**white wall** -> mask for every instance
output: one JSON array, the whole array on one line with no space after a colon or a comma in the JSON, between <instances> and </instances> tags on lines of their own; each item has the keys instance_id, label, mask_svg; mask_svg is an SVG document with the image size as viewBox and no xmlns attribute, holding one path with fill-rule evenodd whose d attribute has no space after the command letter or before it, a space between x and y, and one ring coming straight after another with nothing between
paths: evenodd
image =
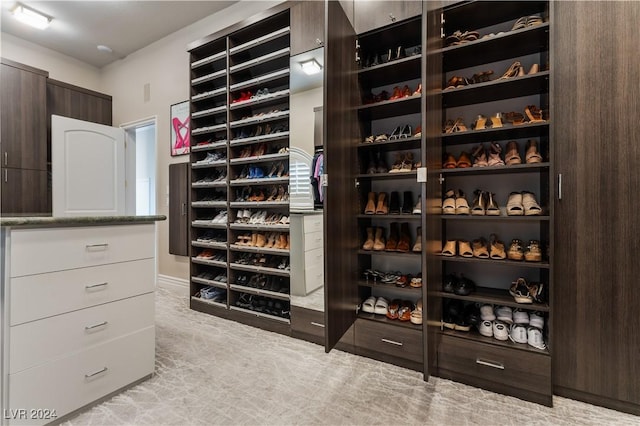
<instances>
[{"instance_id":1,"label":"white wall","mask_svg":"<svg viewBox=\"0 0 640 426\"><path fill-rule=\"evenodd\" d=\"M96 91L102 92L100 73L100 69L60 53L16 37L10 34L4 32L0 34L0 55L5 58L49 72L50 78Z\"/></svg>"},{"instance_id":2,"label":"white wall","mask_svg":"<svg viewBox=\"0 0 640 426\"><path fill-rule=\"evenodd\" d=\"M282 1L243 1L215 14L207 17L164 38L102 69L102 87L104 92L113 96L113 122L115 126L153 116L157 116L157 162L158 166L157 197L158 214L168 215L168 208L166 204L168 181L168 164L188 161L188 156L170 157L170 134L169 111L170 105L189 99L189 56L186 45L252 16L277 4ZM186 279L189 272L189 258L168 254L168 220L158 224L158 261L160 274ZM145 102L144 95L144 85L149 83L150 99Z\"/></svg>"}]
</instances>

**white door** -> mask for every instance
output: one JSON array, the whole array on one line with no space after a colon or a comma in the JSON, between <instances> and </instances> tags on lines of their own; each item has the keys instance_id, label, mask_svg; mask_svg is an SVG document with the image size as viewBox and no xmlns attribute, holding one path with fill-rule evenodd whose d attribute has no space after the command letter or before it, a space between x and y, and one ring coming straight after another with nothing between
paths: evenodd
<instances>
[{"instance_id":1,"label":"white door","mask_svg":"<svg viewBox=\"0 0 640 426\"><path fill-rule=\"evenodd\" d=\"M53 216L114 216L125 215L125 142L123 129L52 115L52 204Z\"/></svg>"}]
</instances>

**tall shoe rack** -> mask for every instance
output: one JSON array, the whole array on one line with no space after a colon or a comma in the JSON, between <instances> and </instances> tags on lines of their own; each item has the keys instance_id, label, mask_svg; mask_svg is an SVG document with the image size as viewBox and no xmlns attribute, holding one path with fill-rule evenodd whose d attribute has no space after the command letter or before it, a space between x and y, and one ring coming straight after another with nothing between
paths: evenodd
<instances>
[{"instance_id":1,"label":"tall shoe rack","mask_svg":"<svg viewBox=\"0 0 640 426\"><path fill-rule=\"evenodd\" d=\"M361 302L371 296L385 298L390 302L394 300L407 300L414 305L422 296L422 288L411 287L408 281L403 288L394 283L383 283L380 278L367 277L366 270L396 271L416 277L422 272L421 251L411 251L417 238L422 238L417 229L421 226L422 214L413 214L412 210L421 195L421 184L417 182L417 173L416 169L395 173L380 170L371 174L370 166L383 166L390 171L396 159L411 152L414 164L422 161L422 135L413 136L422 124L422 95L414 93L422 81L422 56L421 52L422 34L421 17L417 17L358 36L359 54L362 65L358 73L362 103L358 108L361 139L358 145L358 170L355 175L359 190L360 204L357 220L359 233L362 239L358 252L359 294ZM383 229L383 235L388 240L392 227L408 229L411 238L408 252L363 249L361 243L367 239L367 229ZM370 191L376 193L376 205L381 191L389 197L392 192L398 192L401 207L407 192L411 192L411 207L409 211L384 214L364 214ZM422 325L387 318L383 315L364 312L361 308L357 318L367 321L397 326L396 337L422 342ZM377 141L364 141L370 135L391 134L394 128L411 125L411 132L403 137ZM411 95L394 99L371 99L371 94L376 95L384 91L393 96L395 86L401 89L407 85ZM422 364L422 343L411 347L404 356L411 360ZM377 55L378 63L373 60Z\"/></svg>"},{"instance_id":2,"label":"tall shoe rack","mask_svg":"<svg viewBox=\"0 0 640 426\"><path fill-rule=\"evenodd\" d=\"M263 220L273 215L289 216L289 198L267 201L271 193L288 194L289 136L289 72L290 38L289 15L288 10L191 49L191 179L190 210L191 228L190 305L192 309L238 320L253 318L252 322L272 323L289 324L290 297L289 292L288 248L269 248L243 244L259 234L266 239L274 232L286 242L290 227L286 219L276 224L262 220L239 223L241 217L256 217L258 212L264 211ZM202 289L208 286L224 289L222 296L212 299L200 297ZM216 256L213 261L197 257L204 250L211 250ZM250 255L268 257L269 264L245 259ZM248 201L246 194L265 194L261 201ZM280 176L266 177L274 165L280 166ZM251 171L260 166L265 176L258 177Z\"/></svg>"},{"instance_id":3,"label":"tall shoe rack","mask_svg":"<svg viewBox=\"0 0 640 426\"><path fill-rule=\"evenodd\" d=\"M501 212L500 216L441 215L434 218L440 221L443 247L447 240L459 239L472 240L495 233L508 249L511 239L538 240L544 246L552 247L553 212L552 163L551 116L546 121L513 125L505 122L503 127L473 130L470 125L479 113L488 117L498 112L516 111L523 114L526 105L535 104L545 111L550 109L549 83L551 68L549 50L549 6L547 1L523 1L519 2L504 2L497 8L490 2L470 2L444 9L436 22L442 22L442 47L429 52L428 61L441 62L441 87L432 95L440 98L442 113L440 127L448 119L464 118L468 131L434 135L427 142L439 145L443 153L452 153L457 159L462 151L470 152L480 143L498 142L502 147L503 159L507 142L515 140L519 145L522 165L441 169L434 172L440 177L442 196L449 189L463 189L471 206L475 189L484 189L495 193ZM430 316L431 323L440 323L451 300L461 300L466 304L489 304L542 312L545 319L544 335L547 349L537 349L526 344L482 336L475 330L461 331L440 327L436 334L438 375L548 405L552 404L551 367L550 303L517 304L508 291L511 283L520 277L544 283L549 291L549 301L553 292L552 256L548 252L541 262L466 258L458 256L443 257L439 257L443 276L454 273L462 273L477 283L476 291L466 297L442 291L442 282L429 283L429 298L440 302L442 313L432 312ZM510 191L531 190L545 212L539 216L507 216L505 209ZM490 81L446 90L446 83L453 76L468 76L490 69L494 71ZM515 61L521 61L527 71L533 62L540 64L540 71L534 74L502 79L501 74ZM445 46L445 37L459 31L479 31L480 39L451 46ZM530 139L538 140L542 163L525 164L525 142ZM545 20L542 24L512 30L517 18L539 15Z\"/></svg>"}]
</instances>

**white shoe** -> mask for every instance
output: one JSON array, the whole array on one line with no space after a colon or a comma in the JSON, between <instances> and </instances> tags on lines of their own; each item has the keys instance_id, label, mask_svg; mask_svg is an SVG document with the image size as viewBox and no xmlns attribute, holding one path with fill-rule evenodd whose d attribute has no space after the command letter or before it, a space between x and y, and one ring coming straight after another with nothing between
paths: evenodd
<instances>
[{"instance_id":1,"label":"white shoe","mask_svg":"<svg viewBox=\"0 0 640 426\"><path fill-rule=\"evenodd\" d=\"M487 305L483 305L480 309L481 315L481 319L484 321L493 321L497 318L494 314L493 307L492 305L485 304Z\"/></svg>"},{"instance_id":2,"label":"white shoe","mask_svg":"<svg viewBox=\"0 0 640 426\"><path fill-rule=\"evenodd\" d=\"M529 318L529 314L526 312L520 309L515 309L513 312L513 322L516 324L521 324L528 325L530 320Z\"/></svg>"},{"instance_id":3,"label":"white shoe","mask_svg":"<svg viewBox=\"0 0 640 426\"><path fill-rule=\"evenodd\" d=\"M510 324L514 323L513 322L512 310L510 307L504 306L500 306L495 308L495 312L497 320Z\"/></svg>"},{"instance_id":4,"label":"white shoe","mask_svg":"<svg viewBox=\"0 0 640 426\"><path fill-rule=\"evenodd\" d=\"M387 314L388 306L389 302L383 297L379 297L376 301L375 303L374 312L376 314L382 315L386 315Z\"/></svg>"},{"instance_id":5,"label":"white shoe","mask_svg":"<svg viewBox=\"0 0 640 426\"><path fill-rule=\"evenodd\" d=\"M527 330L525 326L520 324L513 324L510 329L509 335L509 339L515 343L527 343L528 338L527 337Z\"/></svg>"},{"instance_id":6,"label":"white shoe","mask_svg":"<svg viewBox=\"0 0 640 426\"><path fill-rule=\"evenodd\" d=\"M421 209L421 196L418 196L418 200L412 211L412 214L421 214L422 210Z\"/></svg>"},{"instance_id":7,"label":"white shoe","mask_svg":"<svg viewBox=\"0 0 640 426\"><path fill-rule=\"evenodd\" d=\"M539 329L543 329L544 327L544 315L540 312L535 311L537 312L531 312L529 315L529 325L533 327L535 327Z\"/></svg>"},{"instance_id":8,"label":"white shoe","mask_svg":"<svg viewBox=\"0 0 640 426\"><path fill-rule=\"evenodd\" d=\"M485 320L486 321L482 321L478 328L480 334L487 337L492 337L493 335L493 325L491 321Z\"/></svg>"},{"instance_id":9,"label":"white shoe","mask_svg":"<svg viewBox=\"0 0 640 426\"><path fill-rule=\"evenodd\" d=\"M509 333L505 324L499 321L494 321L493 324L493 337L497 339L498 340L504 341L508 340L509 334Z\"/></svg>"},{"instance_id":10,"label":"white shoe","mask_svg":"<svg viewBox=\"0 0 640 426\"><path fill-rule=\"evenodd\" d=\"M537 349L543 350L547 349L542 335L542 331L535 327L530 326L527 330L528 339L527 342L529 345Z\"/></svg>"},{"instance_id":11,"label":"white shoe","mask_svg":"<svg viewBox=\"0 0 640 426\"><path fill-rule=\"evenodd\" d=\"M368 313L374 313L374 307L376 300L375 296L371 296L364 301L362 305L362 311Z\"/></svg>"},{"instance_id":12,"label":"white shoe","mask_svg":"<svg viewBox=\"0 0 640 426\"><path fill-rule=\"evenodd\" d=\"M227 211L221 211L212 219L212 223L226 223L227 219Z\"/></svg>"}]
</instances>

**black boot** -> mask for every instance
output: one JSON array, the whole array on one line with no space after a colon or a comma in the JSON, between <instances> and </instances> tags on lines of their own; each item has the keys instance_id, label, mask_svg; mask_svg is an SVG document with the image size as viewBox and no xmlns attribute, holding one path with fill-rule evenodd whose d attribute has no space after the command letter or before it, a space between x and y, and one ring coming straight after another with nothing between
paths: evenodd
<instances>
[{"instance_id":1,"label":"black boot","mask_svg":"<svg viewBox=\"0 0 640 426\"><path fill-rule=\"evenodd\" d=\"M404 191L403 198L403 204L401 213L406 214L411 214L413 210L414 205L412 193L411 191Z\"/></svg>"},{"instance_id":2,"label":"black boot","mask_svg":"<svg viewBox=\"0 0 640 426\"><path fill-rule=\"evenodd\" d=\"M389 214L400 214L400 207L399 192L395 191L391 192L391 193L389 205Z\"/></svg>"}]
</instances>

